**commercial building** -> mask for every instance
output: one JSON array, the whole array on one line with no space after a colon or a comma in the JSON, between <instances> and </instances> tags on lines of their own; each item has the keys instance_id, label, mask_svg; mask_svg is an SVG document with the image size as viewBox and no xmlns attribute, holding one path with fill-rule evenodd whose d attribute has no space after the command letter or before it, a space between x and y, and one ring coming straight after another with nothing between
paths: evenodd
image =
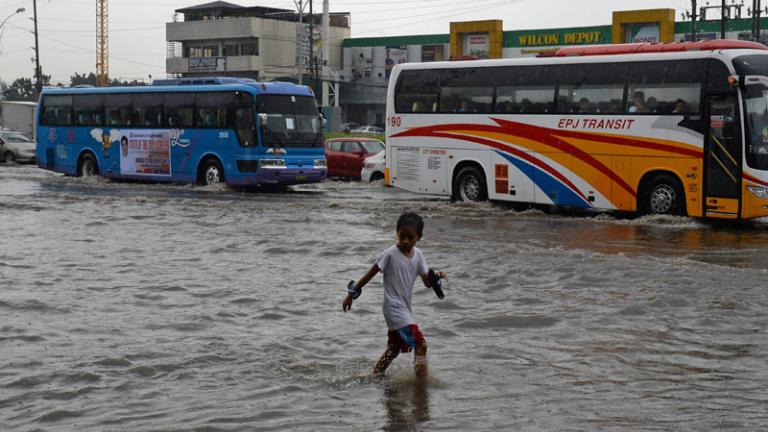
<instances>
[{"instance_id":1,"label":"commercial building","mask_svg":"<svg viewBox=\"0 0 768 432\"><path fill-rule=\"evenodd\" d=\"M243 7L223 0L175 10L183 16L183 21L166 23L166 39L169 45L165 71L172 76L196 77L211 76L236 76L265 81L280 80L295 80L299 73L310 75L311 56L318 65L326 63L333 69L341 69L341 42L350 36L350 13L330 13L330 36L325 38L322 32L321 14L301 14L301 24L299 12L293 10L265 7ZM330 43L330 58L322 59L322 43Z\"/></svg>"}]
</instances>

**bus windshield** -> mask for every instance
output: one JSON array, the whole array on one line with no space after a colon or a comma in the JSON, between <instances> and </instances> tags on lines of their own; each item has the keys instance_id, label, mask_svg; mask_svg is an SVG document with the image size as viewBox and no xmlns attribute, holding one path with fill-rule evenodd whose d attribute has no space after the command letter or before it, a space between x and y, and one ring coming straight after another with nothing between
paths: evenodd
<instances>
[{"instance_id":1,"label":"bus windshield","mask_svg":"<svg viewBox=\"0 0 768 432\"><path fill-rule=\"evenodd\" d=\"M749 166L756 169L764 170L768 170L768 88L762 85L748 85L746 93L746 123L748 131L746 149L746 159Z\"/></svg>"},{"instance_id":2,"label":"bus windshield","mask_svg":"<svg viewBox=\"0 0 768 432\"><path fill-rule=\"evenodd\" d=\"M266 133L263 138L264 146L269 147L277 146L284 147L323 147L323 133L315 99L310 96L263 94L258 96L258 112L267 115L267 122Z\"/></svg>"}]
</instances>

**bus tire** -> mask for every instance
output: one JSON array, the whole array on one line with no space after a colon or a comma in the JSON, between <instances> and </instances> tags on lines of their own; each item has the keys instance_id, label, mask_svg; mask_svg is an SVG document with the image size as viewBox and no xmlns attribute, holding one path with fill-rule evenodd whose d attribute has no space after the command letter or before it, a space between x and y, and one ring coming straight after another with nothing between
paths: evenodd
<instances>
[{"instance_id":1,"label":"bus tire","mask_svg":"<svg viewBox=\"0 0 768 432\"><path fill-rule=\"evenodd\" d=\"M207 158L201 165L198 183L204 186L223 183L225 182L224 171L220 162L214 158Z\"/></svg>"},{"instance_id":2,"label":"bus tire","mask_svg":"<svg viewBox=\"0 0 768 432\"><path fill-rule=\"evenodd\" d=\"M0 162L5 163L10 163L15 161L14 155L11 151L7 151L3 153L2 158Z\"/></svg>"},{"instance_id":3,"label":"bus tire","mask_svg":"<svg viewBox=\"0 0 768 432\"><path fill-rule=\"evenodd\" d=\"M458 173L455 179L454 200L461 200L467 202L479 202L487 200L487 190L484 177L481 171L477 168L473 166L468 166L461 169Z\"/></svg>"},{"instance_id":4,"label":"bus tire","mask_svg":"<svg viewBox=\"0 0 768 432\"><path fill-rule=\"evenodd\" d=\"M77 169L77 177L93 177L98 175L99 173L98 163L96 158L93 154L88 152L83 154L80 158L78 162Z\"/></svg>"},{"instance_id":5,"label":"bus tire","mask_svg":"<svg viewBox=\"0 0 768 432\"><path fill-rule=\"evenodd\" d=\"M666 174L662 174L655 177L642 188L642 192L639 196L638 208L641 214L646 215L669 215L680 216L685 214L685 206L684 193L680 181L672 175Z\"/></svg>"}]
</instances>

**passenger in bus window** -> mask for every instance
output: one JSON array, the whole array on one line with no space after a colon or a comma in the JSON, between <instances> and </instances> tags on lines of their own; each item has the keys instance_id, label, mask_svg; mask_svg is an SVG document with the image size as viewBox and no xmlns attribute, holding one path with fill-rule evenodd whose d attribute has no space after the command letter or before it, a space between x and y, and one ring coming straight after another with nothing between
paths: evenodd
<instances>
[{"instance_id":1,"label":"passenger in bus window","mask_svg":"<svg viewBox=\"0 0 768 432\"><path fill-rule=\"evenodd\" d=\"M578 113L585 114L583 113L588 113L592 112L592 110L590 102L588 98L584 97L582 97L579 101L579 106Z\"/></svg>"},{"instance_id":2,"label":"passenger in bus window","mask_svg":"<svg viewBox=\"0 0 768 432\"><path fill-rule=\"evenodd\" d=\"M499 112L506 113L512 113L514 110L514 106L512 102L510 101L506 101L501 104L501 105L498 110Z\"/></svg>"},{"instance_id":3,"label":"passenger in bus window","mask_svg":"<svg viewBox=\"0 0 768 432\"><path fill-rule=\"evenodd\" d=\"M557 108L557 112L560 113L568 113L570 112L569 107L569 101L567 96L559 96L558 99Z\"/></svg>"},{"instance_id":4,"label":"passenger in bus window","mask_svg":"<svg viewBox=\"0 0 768 432\"><path fill-rule=\"evenodd\" d=\"M470 103L467 99L463 99L459 101L459 102L456 109L456 112L463 113L468 113L473 112Z\"/></svg>"},{"instance_id":5,"label":"passenger in bus window","mask_svg":"<svg viewBox=\"0 0 768 432\"><path fill-rule=\"evenodd\" d=\"M675 102L674 108L672 112L674 114L683 114L687 112L686 102L682 99L678 98Z\"/></svg>"},{"instance_id":6,"label":"passenger in bus window","mask_svg":"<svg viewBox=\"0 0 768 432\"><path fill-rule=\"evenodd\" d=\"M615 114L623 112L622 111L622 101L618 99L611 99L608 104L608 112L611 113Z\"/></svg>"},{"instance_id":7,"label":"passenger in bus window","mask_svg":"<svg viewBox=\"0 0 768 432\"><path fill-rule=\"evenodd\" d=\"M646 102L647 112L650 112L655 113L659 112L659 104L656 98L654 97L649 97Z\"/></svg>"},{"instance_id":8,"label":"passenger in bus window","mask_svg":"<svg viewBox=\"0 0 768 432\"><path fill-rule=\"evenodd\" d=\"M520 112L523 113L531 113L533 110L533 103L530 99L526 98L524 98L521 102L521 108Z\"/></svg>"},{"instance_id":9,"label":"passenger in bus window","mask_svg":"<svg viewBox=\"0 0 768 432\"><path fill-rule=\"evenodd\" d=\"M633 113L643 113L648 112L645 102L645 97L643 91L636 91L633 95L631 103L633 104L629 107L628 112Z\"/></svg>"}]
</instances>

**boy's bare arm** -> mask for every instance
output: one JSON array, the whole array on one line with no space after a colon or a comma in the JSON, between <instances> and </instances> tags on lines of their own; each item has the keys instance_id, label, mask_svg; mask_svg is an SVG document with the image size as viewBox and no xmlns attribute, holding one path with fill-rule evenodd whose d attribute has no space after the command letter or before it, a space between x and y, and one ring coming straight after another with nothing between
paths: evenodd
<instances>
[{"instance_id":1,"label":"boy's bare arm","mask_svg":"<svg viewBox=\"0 0 768 432\"><path fill-rule=\"evenodd\" d=\"M380 270L376 264L374 264L363 277L360 278L356 284L357 289L362 289ZM343 301L342 305L345 312L351 309L351 306L353 302L352 294L348 294Z\"/></svg>"}]
</instances>

